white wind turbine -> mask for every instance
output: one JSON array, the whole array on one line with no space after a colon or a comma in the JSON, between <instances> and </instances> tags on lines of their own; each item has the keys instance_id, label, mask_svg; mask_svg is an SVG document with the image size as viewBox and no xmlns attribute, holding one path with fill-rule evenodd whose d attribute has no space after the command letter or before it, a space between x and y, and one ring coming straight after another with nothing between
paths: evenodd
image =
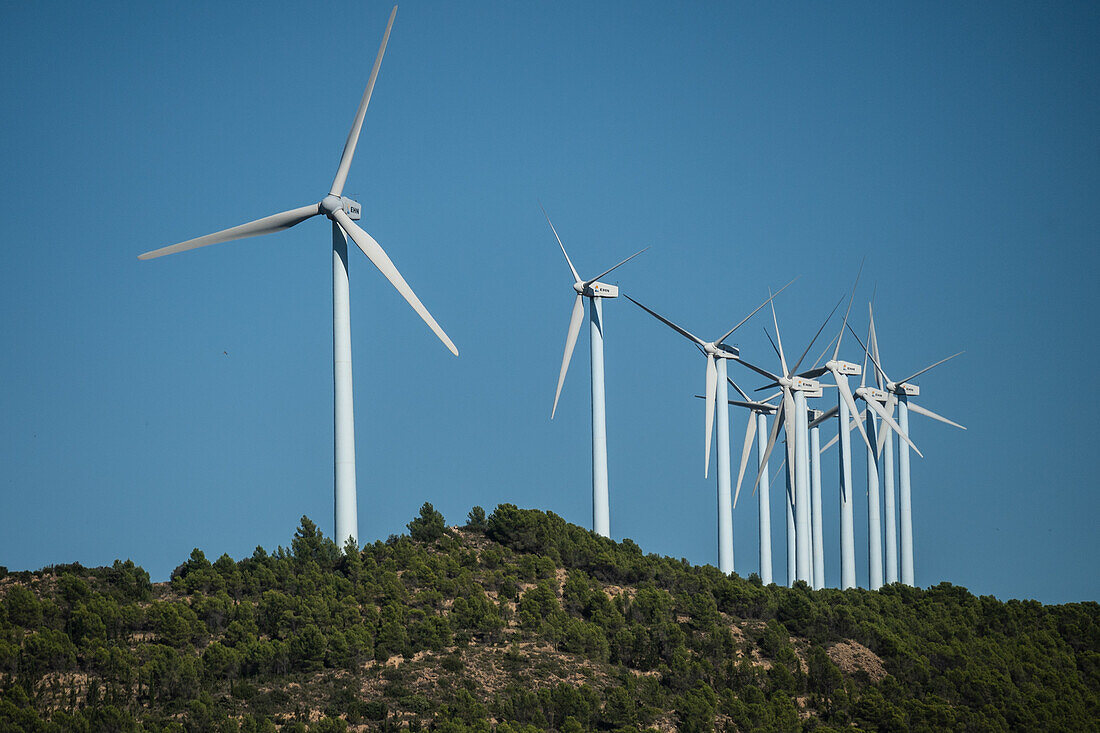
<instances>
[{"instance_id":1,"label":"white wind turbine","mask_svg":"<svg viewBox=\"0 0 1100 733\"><path fill-rule=\"evenodd\" d=\"M891 380L882 368L872 310L870 318L869 349L864 349L874 364L877 383L886 394L885 413L892 417L895 406L899 409L898 422L890 422L890 428L899 438L901 569L901 582L910 586L914 585L911 498L909 448L908 414L910 410L955 427L965 430L963 426L910 401L909 397L920 396L919 386L910 383L914 379L965 352L961 351L938 361L897 382ZM894 531L893 441L889 437L889 431L883 429L877 440L878 453L883 454L886 504L887 582L897 582L897 538Z\"/></svg>"},{"instance_id":2,"label":"white wind turbine","mask_svg":"<svg viewBox=\"0 0 1100 733\"><path fill-rule=\"evenodd\" d=\"M718 412L717 441L717 490L719 549L719 568L725 574L733 573L734 567L732 511L730 478L727 373L726 360L739 358L739 350L722 342L787 287L789 283L765 301L716 341L706 342L676 324L653 311L627 295L626 297L648 313L692 342L707 359L705 399L705 453L704 476L709 476L709 463L716 404L720 402L723 406Z\"/></svg>"},{"instance_id":3,"label":"white wind turbine","mask_svg":"<svg viewBox=\"0 0 1100 733\"><path fill-rule=\"evenodd\" d=\"M838 391L837 406L826 411L809 422L811 431L833 416L839 414L838 426L847 426L851 416L859 414L848 381L848 375L862 375L861 365L839 360L839 352L859 277L858 272L841 328L834 342L832 357L821 368L815 367L799 376L815 379L827 373L832 375ZM841 543L841 589L856 587L854 536L854 517L852 495L851 449L848 431L838 428L841 442L839 472L840 531ZM871 445L861 421L857 420L856 424L869 450ZM819 560L819 553L815 546L815 565ZM819 460L820 450L812 455L815 460ZM815 532L815 544L819 534Z\"/></svg>"},{"instance_id":4,"label":"white wind turbine","mask_svg":"<svg viewBox=\"0 0 1100 733\"><path fill-rule=\"evenodd\" d=\"M353 221L360 219L360 205L342 194L364 119L397 10L394 6L347 139L329 192L320 202L299 207L244 224L142 254L138 259L150 259L211 245L285 230L317 215L324 215L332 221L334 399L334 510L335 538L341 542L351 538L357 542L357 520L349 300L346 236L350 237L453 354L458 355L456 347L417 297L380 245Z\"/></svg>"},{"instance_id":5,"label":"white wind turbine","mask_svg":"<svg viewBox=\"0 0 1100 733\"><path fill-rule=\"evenodd\" d=\"M826 450L839 440L843 441L850 431L866 419L867 457L868 540L868 589L876 590L883 585L882 540L882 522L879 501L879 455L875 417L879 418L887 428L900 432L900 428L883 406L889 396L884 390L866 385L866 358L871 355L849 323L845 325L864 349L865 357L860 386L854 391L854 396L864 401L867 408L857 414L847 429L839 429L837 436L821 450ZM918 455L923 456L906 434L901 436ZM873 324L873 313L872 324L869 328L869 335Z\"/></svg>"},{"instance_id":6,"label":"white wind turbine","mask_svg":"<svg viewBox=\"0 0 1100 733\"><path fill-rule=\"evenodd\" d=\"M600 279L646 250L646 247L593 278L587 280L581 279L544 208L544 214L561 249L574 279L573 287L576 297L570 318L564 352L551 415L553 419L583 319L583 298L589 298L592 424L592 495L593 515L592 530L605 537L610 537L609 518L609 498L606 438L602 298L618 298L618 286L599 283Z\"/></svg>"},{"instance_id":7,"label":"white wind turbine","mask_svg":"<svg viewBox=\"0 0 1100 733\"><path fill-rule=\"evenodd\" d=\"M759 485L758 500L760 577L763 584L769 586L773 581L770 516L770 488L765 455L767 435L767 416L774 414L778 408L769 402L781 392L762 401L751 400L748 396L732 379L727 377L727 381L741 396L744 401L728 400L728 404L745 408L749 411L741 461L733 499L733 509L736 506L748 459L755 437L757 446L758 466L763 472ZM702 395L695 396L703 400Z\"/></svg>"},{"instance_id":8,"label":"white wind turbine","mask_svg":"<svg viewBox=\"0 0 1100 733\"><path fill-rule=\"evenodd\" d=\"M742 360L741 364L774 381L760 390L779 386L783 395L769 438L765 452L765 458L770 456L782 424L786 436L788 473L793 465L793 492L788 487L788 548L790 544L791 517L793 513L795 557L794 569L796 578L807 583L813 583L811 544L811 500L807 398L821 396L820 382L797 375L797 370L820 334L842 301L838 301L798 360L788 369L774 307L772 306L773 322L776 332L776 340L771 343L780 361L782 373L777 375ZM754 487L759 484L763 470L758 474ZM790 555L788 551L788 566L790 567Z\"/></svg>"}]
</instances>

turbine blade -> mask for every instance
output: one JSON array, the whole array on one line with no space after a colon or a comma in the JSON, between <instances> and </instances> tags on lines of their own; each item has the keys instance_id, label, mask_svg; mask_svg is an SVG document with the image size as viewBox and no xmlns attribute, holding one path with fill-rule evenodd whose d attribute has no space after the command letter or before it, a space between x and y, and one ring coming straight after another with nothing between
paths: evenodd
<instances>
[{"instance_id":1,"label":"turbine blade","mask_svg":"<svg viewBox=\"0 0 1100 733\"><path fill-rule=\"evenodd\" d=\"M934 363L898 382L898 384L904 384L927 372L935 367L960 355L966 351L961 351Z\"/></svg>"},{"instance_id":2,"label":"turbine blade","mask_svg":"<svg viewBox=\"0 0 1100 733\"><path fill-rule=\"evenodd\" d=\"M827 344L819 356L815 361L810 371L815 371L819 369L819 365L829 351L833 346L837 339L835 335ZM818 372L818 375L824 373L824 368L822 367L822 371ZM799 376L805 376L804 374Z\"/></svg>"},{"instance_id":3,"label":"turbine blade","mask_svg":"<svg viewBox=\"0 0 1100 733\"><path fill-rule=\"evenodd\" d=\"M966 430L967 428L912 402L907 402L909 409L914 412L950 425L960 429Z\"/></svg>"},{"instance_id":4,"label":"turbine blade","mask_svg":"<svg viewBox=\"0 0 1100 733\"><path fill-rule=\"evenodd\" d=\"M761 402L748 401L728 400L728 404L745 408L752 410L767 411L775 409L774 406Z\"/></svg>"},{"instance_id":5,"label":"turbine blade","mask_svg":"<svg viewBox=\"0 0 1100 733\"><path fill-rule=\"evenodd\" d=\"M850 314L856 290L866 258L864 255L859 268L850 296L848 305L841 328L838 334L835 348L833 354L833 360L837 361L841 342L847 321Z\"/></svg>"},{"instance_id":6,"label":"turbine blade","mask_svg":"<svg viewBox=\"0 0 1100 733\"><path fill-rule=\"evenodd\" d=\"M885 409L886 412L892 419L897 401L897 396L893 393L888 393ZM884 429L879 432L877 443L877 453L881 455L885 442L889 435L889 431Z\"/></svg>"},{"instance_id":7,"label":"turbine blade","mask_svg":"<svg viewBox=\"0 0 1100 733\"><path fill-rule=\"evenodd\" d=\"M756 430L756 416L750 412L748 416L748 421L739 470L733 502L733 507L736 507L748 459L752 449L752 445Z\"/></svg>"},{"instance_id":8,"label":"turbine blade","mask_svg":"<svg viewBox=\"0 0 1100 733\"><path fill-rule=\"evenodd\" d=\"M771 345L776 356L781 359L782 363L782 358L779 347L777 347L775 341L771 337L770 333L766 331L766 326L763 330Z\"/></svg>"},{"instance_id":9,"label":"turbine blade","mask_svg":"<svg viewBox=\"0 0 1100 733\"><path fill-rule=\"evenodd\" d=\"M581 282L581 278L577 272L566 251L563 244L547 214L540 201L539 204L548 222L566 260L572 274L574 278L574 282Z\"/></svg>"},{"instance_id":10,"label":"turbine blade","mask_svg":"<svg viewBox=\"0 0 1100 733\"><path fill-rule=\"evenodd\" d=\"M211 245L280 231L294 226L318 214L320 209L316 203L283 212L217 232L144 253L138 256L141 261Z\"/></svg>"},{"instance_id":11,"label":"turbine blade","mask_svg":"<svg viewBox=\"0 0 1100 733\"><path fill-rule=\"evenodd\" d=\"M333 196L341 196L354 154L364 118L386 48L397 9L396 4L392 10L373 66L346 142L330 192Z\"/></svg>"},{"instance_id":12,"label":"turbine blade","mask_svg":"<svg viewBox=\"0 0 1100 733\"><path fill-rule=\"evenodd\" d=\"M748 400L750 399L746 393L736 384L732 378L727 377L728 383L741 395L744 400Z\"/></svg>"},{"instance_id":13,"label":"turbine blade","mask_svg":"<svg viewBox=\"0 0 1100 733\"><path fill-rule=\"evenodd\" d=\"M771 310L773 317L773 323L775 328L777 345L773 342L773 348L775 348L780 358L781 363L782 373L784 376L788 376L792 373L788 371L782 346L781 338L777 322L777 318L774 308L774 303L771 303Z\"/></svg>"},{"instance_id":14,"label":"turbine blade","mask_svg":"<svg viewBox=\"0 0 1100 733\"><path fill-rule=\"evenodd\" d=\"M779 477L787 466L786 459L783 459L774 473L771 478L771 484L774 485L777 483ZM795 488L793 480L789 482L789 492L791 492L791 503L794 504L794 496L793 492Z\"/></svg>"},{"instance_id":15,"label":"turbine blade","mask_svg":"<svg viewBox=\"0 0 1100 733\"><path fill-rule=\"evenodd\" d=\"M849 433L853 430L861 423L865 420L866 410L857 413L852 413L857 415L856 418L851 420L848 429ZM819 453L823 454L826 450L839 441L839 427L838 429L838 434L822 447ZM868 442L868 448L870 448L869 441Z\"/></svg>"},{"instance_id":16,"label":"turbine blade","mask_svg":"<svg viewBox=\"0 0 1100 733\"><path fill-rule=\"evenodd\" d=\"M788 373L789 375L796 372L807 354L826 325L839 306L843 299L841 298L834 307L811 340L802 354L792 367L792 371Z\"/></svg>"},{"instance_id":17,"label":"turbine blade","mask_svg":"<svg viewBox=\"0 0 1100 733\"><path fill-rule=\"evenodd\" d=\"M861 347L865 350L865 355L862 363L860 385L861 387L866 384L867 370L867 365L869 354L869 352L866 347L860 342ZM849 325L849 331L859 340L851 326ZM870 329L868 329L868 340L869 342Z\"/></svg>"},{"instance_id":18,"label":"turbine blade","mask_svg":"<svg viewBox=\"0 0 1100 733\"><path fill-rule=\"evenodd\" d=\"M552 410L551 419L553 419L571 358L583 320L583 295L577 294L570 318L564 352Z\"/></svg>"},{"instance_id":19,"label":"turbine blade","mask_svg":"<svg viewBox=\"0 0 1100 733\"><path fill-rule=\"evenodd\" d=\"M373 238L350 219L342 209L336 209L332 214L344 230L369 259L412 307L450 351L457 357L458 351L454 344L428 311L399 272L384 250Z\"/></svg>"},{"instance_id":20,"label":"turbine blade","mask_svg":"<svg viewBox=\"0 0 1100 733\"><path fill-rule=\"evenodd\" d=\"M770 411L776 408L774 406L761 402L732 400L726 400L729 405L741 407L752 410ZM705 399L705 395L697 394L693 396L698 399Z\"/></svg>"},{"instance_id":21,"label":"turbine blade","mask_svg":"<svg viewBox=\"0 0 1100 733\"><path fill-rule=\"evenodd\" d=\"M816 379L829 371L826 367L815 367L807 371L800 373L798 376L804 377L810 379Z\"/></svg>"},{"instance_id":22,"label":"turbine blade","mask_svg":"<svg viewBox=\"0 0 1100 733\"><path fill-rule=\"evenodd\" d=\"M835 415L839 412L839 408L835 406L827 410L820 416L809 422L808 427L812 428L820 425Z\"/></svg>"},{"instance_id":23,"label":"turbine blade","mask_svg":"<svg viewBox=\"0 0 1100 733\"><path fill-rule=\"evenodd\" d=\"M721 343L742 325L754 316L762 308L772 302L772 300L792 284L796 280L792 279L778 291L770 296L767 300L762 303L747 316L722 336L716 343Z\"/></svg>"},{"instance_id":24,"label":"turbine blade","mask_svg":"<svg viewBox=\"0 0 1100 733\"><path fill-rule=\"evenodd\" d=\"M795 402L790 390L784 389L783 399L784 409L784 428L787 459L790 466L794 466L795 454L796 448L795 443L798 434L796 425Z\"/></svg>"},{"instance_id":25,"label":"turbine blade","mask_svg":"<svg viewBox=\"0 0 1100 733\"><path fill-rule=\"evenodd\" d=\"M706 412L705 420L706 428L705 463L705 478L709 473L709 462L712 438L712 434L715 412L717 377L717 372L714 358L708 355L707 359L706 374L705 408Z\"/></svg>"},{"instance_id":26,"label":"turbine blade","mask_svg":"<svg viewBox=\"0 0 1100 733\"><path fill-rule=\"evenodd\" d=\"M783 403L780 403L769 437L763 460L761 460L756 479L754 482L753 493L755 495L759 481L767 467L769 458L771 454L777 438L779 429L783 422L783 416L784 408Z\"/></svg>"},{"instance_id":27,"label":"turbine blade","mask_svg":"<svg viewBox=\"0 0 1100 733\"><path fill-rule=\"evenodd\" d=\"M607 270L594 277L584 283L586 287L597 281L622 265L636 257L650 248L647 246Z\"/></svg>"},{"instance_id":28,"label":"turbine blade","mask_svg":"<svg viewBox=\"0 0 1100 733\"><path fill-rule=\"evenodd\" d=\"M777 382L779 376L774 374L754 365L739 357L734 360L739 363L765 377Z\"/></svg>"},{"instance_id":29,"label":"turbine blade","mask_svg":"<svg viewBox=\"0 0 1100 733\"><path fill-rule=\"evenodd\" d=\"M875 375L876 381L876 385L879 389L883 389L884 383L888 378L881 366L879 350L877 340L877 333L874 322L873 315L873 305L869 302L869 337L868 342L871 349L872 360L876 367Z\"/></svg>"},{"instance_id":30,"label":"turbine blade","mask_svg":"<svg viewBox=\"0 0 1100 733\"><path fill-rule=\"evenodd\" d=\"M839 392L844 400L849 410L850 415L854 416L861 412L857 406L846 378L833 372ZM858 420L856 424L868 448L871 449L871 445L862 420Z\"/></svg>"},{"instance_id":31,"label":"turbine blade","mask_svg":"<svg viewBox=\"0 0 1100 733\"><path fill-rule=\"evenodd\" d=\"M889 427L893 431L903 438L906 442L917 454L923 458L923 454L916 447L913 443L881 405L874 400L865 400L866 405L882 419Z\"/></svg>"},{"instance_id":32,"label":"turbine blade","mask_svg":"<svg viewBox=\"0 0 1100 733\"><path fill-rule=\"evenodd\" d=\"M882 382L880 376L885 374L878 362L877 357L868 348L849 325L848 329L857 340L865 352L865 358L863 364L863 374L861 380L861 385L865 384L867 358L870 358L875 368L876 382L881 390Z\"/></svg>"},{"instance_id":33,"label":"turbine blade","mask_svg":"<svg viewBox=\"0 0 1100 733\"><path fill-rule=\"evenodd\" d=\"M705 342L681 327L653 311L648 308L624 293L624 297L634 303L653 316L693 342L700 347L705 346Z\"/></svg>"}]
</instances>

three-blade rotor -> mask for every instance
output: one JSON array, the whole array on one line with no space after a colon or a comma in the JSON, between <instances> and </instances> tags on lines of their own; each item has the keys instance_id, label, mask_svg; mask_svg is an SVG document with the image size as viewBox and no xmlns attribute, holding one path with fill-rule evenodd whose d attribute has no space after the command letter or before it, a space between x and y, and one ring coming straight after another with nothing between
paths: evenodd
<instances>
[{"instance_id":1,"label":"three-blade rotor","mask_svg":"<svg viewBox=\"0 0 1100 733\"><path fill-rule=\"evenodd\" d=\"M693 343L707 359L705 381L705 453L704 476L709 477L709 463L716 406L717 378L717 359L731 359L741 361L738 350L722 343L761 309L769 304L794 281L792 280L764 301L720 338L712 342L706 342L682 327L654 311L627 295L625 297L654 317Z\"/></svg>"},{"instance_id":2,"label":"three-blade rotor","mask_svg":"<svg viewBox=\"0 0 1100 733\"><path fill-rule=\"evenodd\" d=\"M273 233L292 227L314 216L324 215L336 222L453 354L458 355L457 348L420 301L378 242L354 222L344 208L350 205L342 195L366 112L388 41L397 10L396 4L391 11L384 35L347 139L329 194L319 203L304 206L139 255L139 259L145 260L216 244Z\"/></svg>"},{"instance_id":3,"label":"three-blade rotor","mask_svg":"<svg viewBox=\"0 0 1100 733\"><path fill-rule=\"evenodd\" d=\"M774 306L772 305L773 324L776 332L776 339L772 344L780 360L782 375L778 375L743 361L745 366L770 379L772 383L760 389L777 386L782 390L782 401L779 406L753 488L754 495L761 478L766 470L767 464L778 437L778 433L781 426L784 430L788 466L794 466L795 438L796 433L794 392L797 386L796 380L807 378L797 373L798 368L843 300L842 298L837 303L817 331L797 361L789 369L786 361Z\"/></svg>"},{"instance_id":4,"label":"three-blade rotor","mask_svg":"<svg viewBox=\"0 0 1100 733\"><path fill-rule=\"evenodd\" d=\"M875 371L876 380L886 397L884 406L874 399L863 396L869 408L882 418L887 427L898 435L919 455L923 457L908 435L893 418L900 396L907 395L909 389L916 389L908 382L932 369L964 353L962 351L935 362L898 382L891 381L881 365L873 314L873 306L869 303L869 328L868 339L870 346L864 344L849 326L851 332L865 352L865 359L870 358ZM906 397L906 404L912 411L962 429L964 427L913 402ZM881 430L876 445L876 455L881 453L889 434L888 430ZM865 388L860 389L865 392Z\"/></svg>"},{"instance_id":5,"label":"three-blade rotor","mask_svg":"<svg viewBox=\"0 0 1100 733\"><path fill-rule=\"evenodd\" d=\"M545 210L540 202L540 206L565 258L574 280L573 287L576 293L568 327L566 341L550 419L555 417L557 406L584 316L583 297L602 297L597 293L591 290L592 286L605 276L649 249L647 246L591 279L583 280L578 273L565 249L560 237Z\"/></svg>"}]
</instances>

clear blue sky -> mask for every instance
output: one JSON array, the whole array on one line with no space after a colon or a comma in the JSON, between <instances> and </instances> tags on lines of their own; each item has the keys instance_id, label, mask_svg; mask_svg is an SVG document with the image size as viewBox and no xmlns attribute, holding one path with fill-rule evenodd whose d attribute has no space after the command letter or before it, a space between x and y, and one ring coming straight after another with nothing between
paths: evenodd
<instances>
[{"instance_id":1,"label":"clear blue sky","mask_svg":"<svg viewBox=\"0 0 1100 733\"><path fill-rule=\"evenodd\" d=\"M980 593L1058 601L1100 598L1096 404L1100 183L1100 5L1084 3L744 4L402 3L345 192L363 202L363 224L383 245L462 352L455 360L360 254L352 251L351 291L361 540L398 533L426 499L458 523L473 504L548 508L581 525L590 524L588 341L583 333L554 423L548 420L572 297L569 273L536 203L544 202L580 271L593 275L646 244L653 249L614 274L622 289L708 339L728 329L779 284L801 277L776 303L788 350L800 350L868 256L855 322L860 331L873 286L884 366L898 377L963 348L967 354L921 378L922 404L968 425L966 433L914 416L913 436L927 457L913 461L917 583L955 582ZM163 580L196 544L213 557L288 543L302 513L332 530L330 234L323 218L280 234L139 263L138 253L317 200L326 192L391 7L383 2L325 5L4 3L0 10L0 512L0 563L14 569L130 557ZM703 477L702 359L680 338L623 299L605 303L612 534L696 563L716 561L715 487ZM756 571L756 504L744 494L735 515L737 569ZM828 584L839 577L835 454L824 461ZM759 316L734 337L747 358L773 365ZM857 497L859 582L866 582L865 497ZM774 523L782 578L782 509L777 491ZM738 453L746 415L732 412L733 453Z\"/></svg>"}]
</instances>

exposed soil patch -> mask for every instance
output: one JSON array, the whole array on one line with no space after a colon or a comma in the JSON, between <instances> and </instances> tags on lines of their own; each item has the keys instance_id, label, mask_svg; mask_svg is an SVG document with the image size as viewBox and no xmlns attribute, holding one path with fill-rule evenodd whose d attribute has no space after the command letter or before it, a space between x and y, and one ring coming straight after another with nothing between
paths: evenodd
<instances>
[{"instance_id":1,"label":"exposed soil patch","mask_svg":"<svg viewBox=\"0 0 1100 733\"><path fill-rule=\"evenodd\" d=\"M886 677L887 673L881 659L867 647L855 641L848 641L835 644L827 649L828 657L846 674L854 674L860 671L866 672L871 680L877 683Z\"/></svg>"}]
</instances>

